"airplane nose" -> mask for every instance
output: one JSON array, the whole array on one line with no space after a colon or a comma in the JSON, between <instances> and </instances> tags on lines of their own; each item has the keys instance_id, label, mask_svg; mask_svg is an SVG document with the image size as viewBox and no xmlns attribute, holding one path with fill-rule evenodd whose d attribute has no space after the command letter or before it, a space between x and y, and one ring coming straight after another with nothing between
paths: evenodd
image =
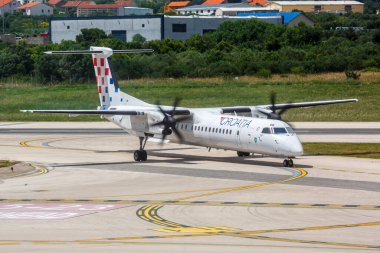
<instances>
[{"instance_id":1,"label":"airplane nose","mask_svg":"<svg viewBox=\"0 0 380 253\"><path fill-rule=\"evenodd\" d=\"M295 156L299 156L303 155L303 148L302 144L298 141L296 143L295 141L291 147L291 151Z\"/></svg>"}]
</instances>

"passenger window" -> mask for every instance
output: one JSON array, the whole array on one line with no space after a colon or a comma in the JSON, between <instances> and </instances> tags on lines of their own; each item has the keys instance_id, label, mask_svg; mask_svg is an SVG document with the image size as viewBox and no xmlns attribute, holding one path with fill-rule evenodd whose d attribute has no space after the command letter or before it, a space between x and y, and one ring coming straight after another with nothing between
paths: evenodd
<instances>
[{"instance_id":1,"label":"passenger window","mask_svg":"<svg viewBox=\"0 0 380 253\"><path fill-rule=\"evenodd\" d=\"M187 131L187 125L186 123L185 128Z\"/></svg>"},{"instance_id":2,"label":"passenger window","mask_svg":"<svg viewBox=\"0 0 380 253\"><path fill-rule=\"evenodd\" d=\"M207 132L207 129L209 128L205 127L205 132Z\"/></svg>"},{"instance_id":3,"label":"passenger window","mask_svg":"<svg viewBox=\"0 0 380 253\"><path fill-rule=\"evenodd\" d=\"M237 135L239 135L239 131L237 131Z\"/></svg>"},{"instance_id":4,"label":"passenger window","mask_svg":"<svg viewBox=\"0 0 380 253\"><path fill-rule=\"evenodd\" d=\"M232 134L232 130L230 130L229 132L230 136Z\"/></svg>"},{"instance_id":5,"label":"passenger window","mask_svg":"<svg viewBox=\"0 0 380 253\"><path fill-rule=\"evenodd\" d=\"M266 128L263 128L262 133L265 134L270 134L271 133L269 128L268 127L264 127Z\"/></svg>"}]
</instances>

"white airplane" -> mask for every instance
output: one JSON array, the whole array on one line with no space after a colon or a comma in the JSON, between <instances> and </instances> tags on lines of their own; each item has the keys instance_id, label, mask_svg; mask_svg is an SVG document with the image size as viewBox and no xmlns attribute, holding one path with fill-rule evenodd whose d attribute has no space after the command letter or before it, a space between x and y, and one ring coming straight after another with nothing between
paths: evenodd
<instances>
[{"instance_id":1,"label":"white airplane","mask_svg":"<svg viewBox=\"0 0 380 253\"><path fill-rule=\"evenodd\" d=\"M60 113L72 115L91 114L100 115L124 129L128 133L137 136L140 141L140 148L134 152L134 161L147 161L147 153L144 149L148 138L159 139L163 142L171 141L175 143L182 143L212 148L237 151L238 156L247 156L254 153L284 158L283 167L292 167L294 157L303 155L303 147L292 127L281 119L281 116L287 109L359 101L355 99L336 100L280 104L276 104L274 93L272 96L270 105L243 106L210 108L192 108L178 107L179 99L175 100L173 106L162 106L147 103L119 90L118 82L114 75L110 56L114 53L152 52L152 50L114 50L104 47L91 47L90 50L72 51L50 51L46 54L91 54L96 77L101 107L100 105L97 110L22 110L23 112L42 113Z\"/></svg>"}]
</instances>

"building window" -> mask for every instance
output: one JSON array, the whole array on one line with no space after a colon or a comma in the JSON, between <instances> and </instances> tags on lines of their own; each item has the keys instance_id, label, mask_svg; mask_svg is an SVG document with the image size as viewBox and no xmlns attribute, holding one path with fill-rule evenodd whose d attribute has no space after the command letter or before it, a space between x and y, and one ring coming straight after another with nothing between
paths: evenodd
<instances>
[{"instance_id":1,"label":"building window","mask_svg":"<svg viewBox=\"0 0 380 253\"><path fill-rule=\"evenodd\" d=\"M172 32L178 32L185 33L187 31L186 24L172 24Z\"/></svg>"},{"instance_id":2,"label":"building window","mask_svg":"<svg viewBox=\"0 0 380 253\"><path fill-rule=\"evenodd\" d=\"M42 9L41 12L44 13L44 9Z\"/></svg>"},{"instance_id":3,"label":"building window","mask_svg":"<svg viewBox=\"0 0 380 253\"><path fill-rule=\"evenodd\" d=\"M352 6L350 5L345 5L344 9L346 13L347 12L351 12L352 10Z\"/></svg>"},{"instance_id":4,"label":"building window","mask_svg":"<svg viewBox=\"0 0 380 253\"><path fill-rule=\"evenodd\" d=\"M142 24L142 28L146 27L145 26L145 24Z\"/></svg>"},{"instance_id":5,"label":"building window","mask_svg":"<svg viewBox=\"0 0 380 253\"><path fill-rule=\"evenodd\" d=\"M322 10L322 6L320 5L315 5L314 7L314 11L317 12L321 11Z\"/></svg>"},{"instance_id":6,"label":"building window","mask_svg":"<svg viewBox=\"0 0 380 253\"><path fill-rule=\"evenodd\" d=\"M127 31L125 30L112 30L111 33L113 37L122 41L126 41L127 39Z\"/></svg>"},{"instance_id":7,"label":"building window","mask_svg":"<svg viewBox=\"0 0 380 253\"><path fill-rule=\"evenodd\" d=\"M70 26L67 26L67 29L70 29Z\"/></svg>"}]
</instances>

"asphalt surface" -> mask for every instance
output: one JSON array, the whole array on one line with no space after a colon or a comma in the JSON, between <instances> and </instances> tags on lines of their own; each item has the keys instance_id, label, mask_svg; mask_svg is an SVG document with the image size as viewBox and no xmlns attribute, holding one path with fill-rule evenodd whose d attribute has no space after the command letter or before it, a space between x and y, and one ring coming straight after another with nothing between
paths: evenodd
<instances>
[{"instance_id":1,"label":"asphalt surface","mask_svg":"<svg viewBox=\"0 0 380 253\"><path fill-rule=\"evenodd\" d=\"M133 152L138 146L138 139L104 123L0 123L0 160L16 160L32 165L33 171L14 178L8 168L1 168L0 173L6 171L0 182L0 252L196 252L288 252L372 252L380 250L380 160L319 156L306 156L295 159L295 168L282 168L282 159L258 156L239 158L235 152L201 148L187 145L147 143L148 162L138 163L133 161ZM326 128L334 134L314 135L321 141L347 139L347 131L365 129L360 135L354 135L357 140L374 139L371 133L378 135L377 124L351 126L347 129L339 125ZM323 133L324 124L302 127L311 136L313 131Z\"/></svg>"}]
</instances>

